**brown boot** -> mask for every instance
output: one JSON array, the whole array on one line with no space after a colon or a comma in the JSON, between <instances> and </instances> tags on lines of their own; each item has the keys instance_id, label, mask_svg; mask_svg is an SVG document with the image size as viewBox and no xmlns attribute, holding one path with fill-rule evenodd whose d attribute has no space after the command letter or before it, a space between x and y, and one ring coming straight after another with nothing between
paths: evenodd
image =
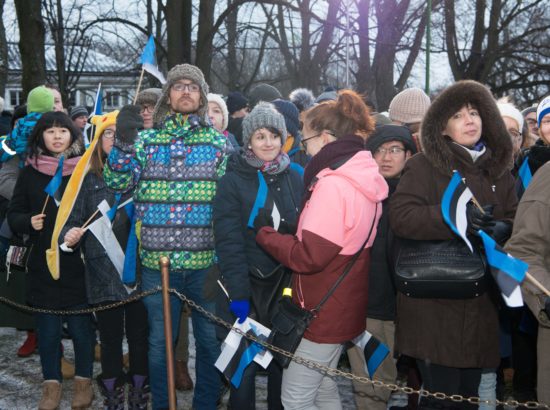
<instances>
[{"instance_id":1,"label":"brown boot","mask_svg":"<svg viewBox=\"0 0 550 410\"><path fill-rule=\"evenodd\" d=\"M61 399L62 389L62 385L56 380L45 380L43 384L42 396L38 408L40 410L53 410L57 409L60 403Z\"/></svg>"},{"instance_id":2,"label":"brown boot","mask_svg":"<svg viewBox=\"0 0 550 410\"><path fill-rule=\"evenodd\" d=\"M74 392L71 407L74 410L81 410L89 408L93 400L94 396L92 385L92 380L89 378L75 377L74 384Z\"/></svg>"},{"instance_id":3,"label":"brown boot","mask_svg":"<svg viewBox=\"0 0 550 410\"><path fill-rule=\"evenodd\" d=\"M70 379L74 378L75 374L75 366L64 357L62 357L61 360L61 370L63 379Z\"/></svg>"},{"instance_id":4,"label":"brown boot","mask_svg":"<svg viewBox=\"0 0 550 410\"><path fill-rule=\"evenodd\" d=\"M187 366L187 362L180 360L175 360L175 386L177 390L183 391L192 390L193 388L193 382L189 374Z\"/></svg>"}]
</instances>

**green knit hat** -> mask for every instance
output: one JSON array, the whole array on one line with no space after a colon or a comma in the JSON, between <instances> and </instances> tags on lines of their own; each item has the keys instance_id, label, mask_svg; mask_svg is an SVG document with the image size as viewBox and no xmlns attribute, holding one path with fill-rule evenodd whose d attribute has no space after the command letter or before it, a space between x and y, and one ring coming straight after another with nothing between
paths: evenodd
<instances>
[{"instance_id":1,"label":"green knit hat","mask_svg":"<svg viewBox=\"0 0 550 410\"><path fill-rule=\"evenodd\" d=\"M45 113L53 110L54 104L54 97L52 93L49 89L44 86L40 86L31 90L27 98L27 110L29 113L32 112Z\"/></svg>"}]
</instances>

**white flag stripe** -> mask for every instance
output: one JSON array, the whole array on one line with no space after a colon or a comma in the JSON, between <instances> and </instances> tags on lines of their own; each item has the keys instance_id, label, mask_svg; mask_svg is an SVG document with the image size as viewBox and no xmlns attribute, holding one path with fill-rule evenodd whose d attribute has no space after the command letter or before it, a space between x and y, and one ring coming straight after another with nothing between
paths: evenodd
<instances>
[{"instance_id":1,"label":"white flag stripe","mask_svg":"<svg viewBox=\"0 0 550 410\"><path fill-rule=\"evenodd\" d=\"M468 224L466 214L466 206L469 201L473 198L473 195L469 188L467 188L460 197L457 204L456 223L457 230L458 230L460 235L469 248L471 252L473 252L473 248L471 243L467 237L466 233Z\"/></svg>"}]
</instances>

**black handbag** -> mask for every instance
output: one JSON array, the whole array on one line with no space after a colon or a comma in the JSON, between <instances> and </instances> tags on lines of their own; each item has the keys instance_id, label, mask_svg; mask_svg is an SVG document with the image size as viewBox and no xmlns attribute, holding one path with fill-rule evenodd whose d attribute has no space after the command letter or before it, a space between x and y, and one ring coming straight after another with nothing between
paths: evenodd
<instances>
[{"instance_id":1,"label":"black handbag","mask_svg":"<svg viewBox=\"0 0 550 410\"><path fill-rule=\"evenodd\" d=\"M487 264L484 254L473 240L473 254L463 240L458 238L451 240L415 240L396 237L394 263L396 289L407 296L417 298L460 299L466 299L478 297L486 291L489 282Z\"/></svg>"},{"instance_id":2,"label":"black handbag","mask_svg":"<svg viewBox=\"0 0 550 410\"><path fill-rule=\"evenodd\" d=\"M280 299L276 312L271 321L272 327L268 342L273 345L288 352L293 353L296 351L301 341L306 330L321 308L348 274L370 239L374 226L378 209L377 204L371 227L367 238L364 243L353 256L346 266L343 272L320 302L311 310L305 309L293 303L292 297L284 296ZM276 352L272 351L274 358L283 368L287 368L291 362L291 358Z\"/></svg>"},{"instance_id":3,"label":"black handbag","mask_svg":"<svg viewBox=\"0 0 550 410\"><path fill-rule=\"evenodd\" d=\"M282 265L278 265L274 270L265 274L255 267L249 268L250 294L250 317L258 321L267 327L271 327L271 320L276 310L280 299L281 299L284 288L289 287L291 280L291 273L287 268Z\"/></svg>"}]
</instances>

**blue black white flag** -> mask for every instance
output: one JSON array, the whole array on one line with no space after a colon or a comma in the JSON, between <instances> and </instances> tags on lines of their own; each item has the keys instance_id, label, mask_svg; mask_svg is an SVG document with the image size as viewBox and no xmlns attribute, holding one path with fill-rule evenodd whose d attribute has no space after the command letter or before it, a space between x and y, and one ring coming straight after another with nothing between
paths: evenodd
<instances>
[{"instance_id":1,"label":"blue black white flag","mask_svg":"<svg viewBox=\"0 0 550 410\"><path fill-rule=\"evenodd\" d=\"M62 183L63 171L64 156L62 154L59 160L58 165L55 173L48 184L45 188L44 191L55 200L56 205L58 206L61 200L61 196L60 188Z\"/></svg>"},{"instance_id":2,"label":"blue black white flag","mask_svg":"<svg viewBox=\"0 0 550 410\"><path fill-rule=\"evenodd\" d=\"M365 358L365 369L369 375L370 378L373 378L376 371L383 361L389 354L389 350L387 346L382 343L366 330L364 332L353 340L353 343L363 350Z\"/></svg>"},{"instance_id":3,"label":"blue black white flag","mask_svg":"<svg viewBox=\"0 0 550 410\"><path fill-rule=\"evenodd\" d=\"M442 214L445 221L455 233L461 237L473 253L473 247L466 234L467 229L466 204L473 198L473 194L463 181L463 179L458 171L455 170L451 179L443 195L441 206Z\"/></svg>"},{"instance_id":4,"label":"blue black white flag","mask_svg":"<svg viewBox=\"0 0 550 410\"><path fill-rule=\"evenodd\" d=\"M166 80L164 76L160 71L157 64L156 57L156 49L154 37L151 35L142 53L141 58L142 68L157 78L162 84L166 84Z\"/></svg>"}]
</instances>

